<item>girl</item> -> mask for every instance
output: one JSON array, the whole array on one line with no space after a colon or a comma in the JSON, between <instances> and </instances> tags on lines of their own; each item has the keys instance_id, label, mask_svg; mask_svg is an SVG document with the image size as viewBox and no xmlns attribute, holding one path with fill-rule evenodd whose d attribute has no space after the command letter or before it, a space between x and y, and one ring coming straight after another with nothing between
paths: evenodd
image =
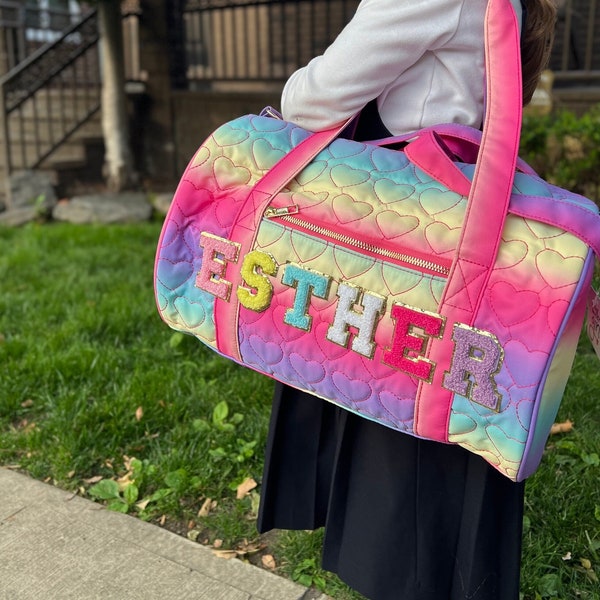
<instances>
[{"instance_id":1,"label":"girl","mask_svg":"<svg viewBox=\"0 0 600 600\"><path fill-rule=\"evenodd\" d=\"M398 433L297 390L278 384L275 393L263 483L259 530L325 528L323 565L371 600L518 600L524 484L514 484L478 457L457 446L447 446ZM284 119L314 131L331 128L362 110L357 139L376 139L450 121L479 128L483 118L484 59L482 46L486 0L362 0L352 20L328 49L290 77L284 89L281 102ZM551 0L510 0L521 22L524 101L529 102L549 55L556 12Z\"/></svg>"}]
</instances>

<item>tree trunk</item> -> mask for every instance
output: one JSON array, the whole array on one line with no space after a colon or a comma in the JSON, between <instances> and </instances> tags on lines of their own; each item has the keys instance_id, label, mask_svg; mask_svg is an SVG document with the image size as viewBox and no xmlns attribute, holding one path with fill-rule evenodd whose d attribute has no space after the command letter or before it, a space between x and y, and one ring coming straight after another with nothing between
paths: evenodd
<instances>
[{"instance_id":1,"label":"tree trunk","mask_svg":"<svg viewBox=\"0 0 600 600\"><path fill-rule=\"evenodd\" d=\"M98 11L100 35L100 50L102 81L102 126L105 148L104 175L108 189L114 192L123 190L133 185L134 181L133 163L129 142L128 116L126 103L123 42L120 4L120 0L101 0L98 4Z\"/></svg>"}]
</instances>

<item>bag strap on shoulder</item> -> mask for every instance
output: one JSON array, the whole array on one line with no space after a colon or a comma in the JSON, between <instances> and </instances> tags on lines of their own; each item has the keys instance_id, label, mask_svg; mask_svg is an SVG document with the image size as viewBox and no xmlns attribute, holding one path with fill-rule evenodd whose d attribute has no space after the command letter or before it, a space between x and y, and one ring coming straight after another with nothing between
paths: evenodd
<instances>
[{"instance_id":1,"label":"bag strap on shoulder","mask_svg":"<svg viewBox=\"0 0 600 600\"><path fill-rule=\"evenodd\" d=\"M469 196L466 214L457 250L438 310L450 326L457 322L471 325L480 306L498 250L510 200L519 147L522 112L522 88L519 27L514 9L509 0L489 0L485 20L486 110L481 145ZM443 367L434 371L433 382L429 385L419 385L415 410L415 433L431 439L448 442L448 426L453 394L442 387ZM444 364L453 354L453 341L449 335L428 347L427 358L436 364Z\"/></svg>"}]
</instances>

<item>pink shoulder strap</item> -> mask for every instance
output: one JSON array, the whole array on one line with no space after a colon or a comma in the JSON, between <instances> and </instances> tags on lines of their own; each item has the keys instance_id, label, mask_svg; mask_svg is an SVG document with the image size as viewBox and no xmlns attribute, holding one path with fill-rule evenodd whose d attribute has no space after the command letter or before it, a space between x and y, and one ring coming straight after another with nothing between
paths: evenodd
<instances>
[{"instance_id":1,"label":"pink shoulder strap","mask_svg":"<svg viewBox=\"0 0 600 600\"><path fill-rule=\"evenodd\" d=\"M489 0L485 22L486 93L487 106L480 151L470 191L465 219L459 243L448 281L437 311L446 318L448 325L458 322L470 325L477 313L496 257L509 204L518 154L522 113L522 93L519 26L510 0ZM433 383L419 386L415 411L415 433L431 439L447 441L448 424L453 393L442 388L444 369L435 369ZM452 356L453 342L449 335L430 347L426 357L436 364L443 364Z\"/></svg>"}]
</instances>

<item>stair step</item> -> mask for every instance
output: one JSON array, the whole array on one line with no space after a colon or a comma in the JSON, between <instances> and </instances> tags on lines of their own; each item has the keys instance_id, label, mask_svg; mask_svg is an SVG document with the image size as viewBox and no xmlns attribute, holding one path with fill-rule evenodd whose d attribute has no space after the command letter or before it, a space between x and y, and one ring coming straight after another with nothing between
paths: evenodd
<instances>
[{"instance_id":1,"label":"stair step","mask_svg":"<svg viewBox=\"0 0 600 600\"><path fill-rule=\"evenodd\" d=\"M36 121L29 119L22 122L18 122L10 121L8 129L9 139L14 141L22 139L26 142L54 142L62 138L67 127L72 128L76 126L78 122L74 117L68 121L48 120L44 120L40 119ZM96 137L101 136L101 124L99 119L85 124L81 126L72 134L72 138Z\"/></svg>"},{"instance_id":2,"label":"stair step","mask_svg":"<svg viewBox=\"0 0 600 600\"><path fill-rule=\"evenodd\" d=\"M79 119L85 117L84 113L79 114L71 105L64 108L68 118L53 116L39 112L35 118L31 110L19 110L11 113L8 124L8 133L12 143L11 158L15 168L20 168L23 163L22 155L24 145L26 152L27 160L31 160L34 155L39 155L36 149L41 149L42 153L64 138L66 129L76 127ZM75 151L71 149L77 145L81 146L102 139L101 117L99 109L92 115L61 144L69 149L65 151L70 157ZM4 157L0 156L0 161L4 164ZM80 150L80 155L84 156L84 150ZM17 142L22 139L22 143Z\"/></svg>"},{"instance_id":3,"label":"stair step","mask_svg":"<svg viewBox=\"0 0 600 600\"><path fill-rule=\"evenodd\" d=\"M55 115L59 116L64 113L67 113L75 107L89 106L100 102L100 92L99 88L86 88L83 85L76 88L53 89L55 90L44 88L39 90L32 96L24 100L18 107L13 110L13 114L17 112L26 117L30 117L36 114L41 115ZM15 106L10 96L7 101L8 108Z\"/></svg>"},{"instance_id":4,"label":"stair step","mask_svg":"<svg viewBox=\"0 0 600 600\"><path fill-rule=\"evenodd\" d=\"M72 163L85 163L88 157L88 152L85 145L90 145L102 146L102 138L97 138L93 143L87 142L87 144L71 142L63 144L48 156L40 165L43 169L48 167L55 168L54 165ZM25 157L23 157L23 153L21 148L17 148L15 153L12 157L12 166L13 170L18 170L26 168L28 164L27 159L33 157L33 143L24 149ZM45 149L43 145L38 145L35 147ZM3 167L0 171L4 170Z\"/></svg>"}]
</instances>

